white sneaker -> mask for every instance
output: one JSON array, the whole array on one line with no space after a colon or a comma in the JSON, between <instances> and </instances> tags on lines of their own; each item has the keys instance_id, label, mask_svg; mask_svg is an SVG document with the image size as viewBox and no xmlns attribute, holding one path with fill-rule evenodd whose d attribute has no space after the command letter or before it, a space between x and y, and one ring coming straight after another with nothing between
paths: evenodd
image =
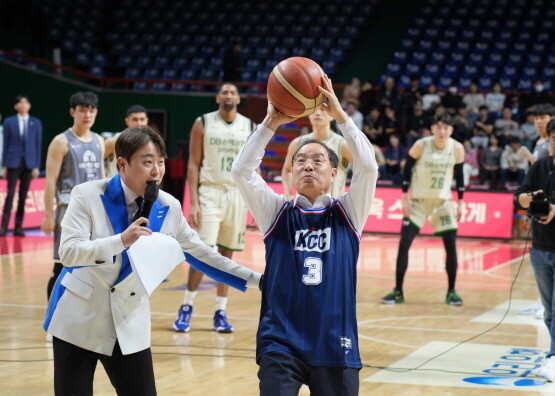
<instances>
[{"instance_id":1,"label":"white sneaker","mask_svg":"<svg viewBox=\"0 0 555 396\"><path fill-rule=\"evenodd\" d=\"M525 308L518 311L518 314L535 316L536 312L540 309L544 309L540 299L538 299L531 305Z\"/></svg>"},{"instance_id":2,"label":"white sneaker","mask_svg":"<svg viewBox=\"0 0 555 396\"><path fill-rule=\"evenodd\" d=\"M51 343L53 342L53 338L52 334L48 333L47 333L46 337L46 341Z\"/></svg>"},{"instance_id":3,"label":"white sneaker","mask_svg":"<svg viewBox=\"0 0 555 396\"><path fill-rule=\"evenodd\" d=\"M536 319L540 319L543 320L544 318L544 308L543 306L539 308L538 308L534 314L534 316Z\"/></svg>"},{"instance_id":4,"label":"white sneaker","mask_svg":"<svg viewBox=\"0 0 555 396\"><path fill-rule=\"evenodd\" d=\"M551 382L555 382L555 356L552 356L552 357L545 359L542 365L536 369L532 370L532 373L538 376L540 376L550 381Z\"/></svg>"}]
</instances>

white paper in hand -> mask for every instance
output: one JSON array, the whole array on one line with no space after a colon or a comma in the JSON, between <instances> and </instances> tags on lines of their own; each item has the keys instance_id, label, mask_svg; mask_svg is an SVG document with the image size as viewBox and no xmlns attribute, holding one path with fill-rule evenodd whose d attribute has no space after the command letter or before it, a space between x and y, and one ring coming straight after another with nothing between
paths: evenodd
<instances>
[{"instance_id":1,"label":"white paper in hand","mask_svg":"<svg viewBox=\"0 0 555 396\"><path fill-rule=\"evenodd\" d=\"M154 290L173 270L177 265L184 261L184 254L178 242L173 238L161 233L156 232L149 236L141 236L136 242L132 244L128 251L130 262L135 273L144 289L149 296Z\"/></svg>"}]
</instances>

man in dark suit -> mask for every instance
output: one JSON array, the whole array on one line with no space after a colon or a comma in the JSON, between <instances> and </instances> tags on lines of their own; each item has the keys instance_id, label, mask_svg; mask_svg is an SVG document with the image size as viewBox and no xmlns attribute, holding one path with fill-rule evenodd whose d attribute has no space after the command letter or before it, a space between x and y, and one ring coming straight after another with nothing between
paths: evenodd
<instances>
[{"instance_id":1,"label":"man in dark suit","mask_svg":"<svg viewBox=\"0 0 555 396\"><path fill-rule=\"evenodd\" d=\"M9 223L17 181L20 180L18 208L16 212L14 236L25 236L22 229L25 207L25 203L31 180L39 176L39 171L42 137L42 124L40 120L29 115L31 105L28 96L20 95L15 98L14 107L18 114L6 119L4 123L3 138L3 165L2 176L8 182L6 199L4 205L0 232L0 236L5 236Z\"/></svg>"}]
</instances>

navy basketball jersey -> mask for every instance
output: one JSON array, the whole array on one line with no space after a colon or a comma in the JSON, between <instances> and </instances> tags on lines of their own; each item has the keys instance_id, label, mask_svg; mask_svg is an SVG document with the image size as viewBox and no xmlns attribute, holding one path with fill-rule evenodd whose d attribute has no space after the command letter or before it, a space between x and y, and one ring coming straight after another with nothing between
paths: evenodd
<instances>
[{"instance_id":1,"label":"navy basketball jersey","mask_svg":"<svg viewBox=\"0 0 555 396\"><path fill-rule=\"evenodd\" d=\"M257 362L262 355L271 352L280 352L295 356L311 366L362 367L358 346L356 311L356 265L358 260L360 239L340 203L334 199L331 205L320 209L304 209L286 202L264 238L266 249L266 265L264 277L260 323L257 335Z\"/></svg>"}]
</instances>

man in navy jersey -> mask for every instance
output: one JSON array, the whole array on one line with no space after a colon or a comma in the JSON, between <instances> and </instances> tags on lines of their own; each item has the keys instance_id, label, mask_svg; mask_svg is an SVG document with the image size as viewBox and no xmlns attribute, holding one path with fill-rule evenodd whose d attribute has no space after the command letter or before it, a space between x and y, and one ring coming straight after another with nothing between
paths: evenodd
<instances>
[{"instance_id":1,"label":"man in navy jersey","mask_svg":"<svg viewBox=\"0 0 555 396\"><path fill-rule=\"evenodd\" d=\"M233 165L232 174L247 205L264 235L266 250L266 265L262 287L262 306L257 338L256 360L259 366L260 394L264 396L277 395L297 395L302 384L306 384L314 395L357 395L359 386L358 372L362 366L358 348L356 309L356 270L361 232L367 218L374 195L378 169L372 146L364 135L342 109L328 77L324 76L321 91L326 95L328 103L323 105L326 112L335 119L346 140L353 157L353 175L350 190L336 199L330 198L331 187L337 173L338 161L336 154L319 141L309 140L300 145L292 158L293 170L293 183L298 194L291 202L273 191L256 172L268 143L279 126L294 119L279 113L270 102L266 118L252 133Z\"/></svg>"}]
</instances>

